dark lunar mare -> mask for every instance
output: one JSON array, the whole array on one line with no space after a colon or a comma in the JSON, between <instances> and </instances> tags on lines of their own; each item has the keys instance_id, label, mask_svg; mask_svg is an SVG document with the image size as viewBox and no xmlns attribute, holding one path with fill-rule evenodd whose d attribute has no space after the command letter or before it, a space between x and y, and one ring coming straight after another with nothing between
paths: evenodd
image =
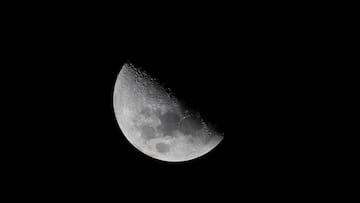
<instances>
[{"instance_id":1,"label":"dark lunar mare","mask_svg":"<svg viewBox=\"0 0 360 203\"><path fill-rule=\"evenodd\" d=\"M141 109L140 114L144 115L145 118L147 118L151 116L151 109L147 107L145 107Z\"/></svg>"},{"instance_id":2,"label":"dark lunar mare","mask_svg":"<svg viewBox=\"0 0 360 203\"><path fill-rule=\"evenodd\" d=\"M202 124L200 119L194 116L190 116L181 120L179 127L180 132L181 132L188 135L190 134L194 134L194 133L202 128Z\"/></svg>"},{"instance_id":3,"label":"dark lunar mare","mask_svg":"<svg viewBox=\"0 0 360 203\"><path fill-rule=\"evenodd\" d=\"M162 115L159 111L156 116L160 119L161 123L157 128L158 131L163 133L165 135L170 135L171 137L173 131L179 129L180 115L174 112L169 111L163 114Z\"/></svg>"},{"instance_id":4,"label":"dark lunar mare","mask_svg":"<svg viewBox=\"0 0 360 203\"><path fill-rule=\"evenodd\" d=\"M165 136L173 136L175 135L174 131L178 130L185 135L193 136L197 136L200 134L196 132L202 129L203 125L199 117L194 115L190 112L187 113L185 118L181 119L181 115L178 113L170 110L162 114L160 110L153 111L147 107L145 107L139 112L147 118L153 114L160 119L161 123L156 127L157 131ZM145 125L140 125L139 128L141 131L143 137L146 141L156 138L156 130L152 127Z\"/></svg>"},{"instance_id":5,"label":"dark lunar mare","mask_svg":"<svg viewBox=\"0 0 360 203\"><path fill-rule=\"evenodd\" d=\"M146 140L150 140L155 138L156 136L156 132L154 128L149 126L143 125L141 127L140 125L141 133L142 137Z\"/></svg>"},{"instance_id":6,"label":"dark lunar mare","mask_svg":"<svg viewBox=\"0 0 360 203\"><path fill-rule=\"evenodd\" d=\"M164 153L169 151L170 150L170 146L167 144L161 142L156 144L156 148L159 153Z\"/></svg>"},{"instance_id":7,"label":"dark lunar mare","mask_svg":"<svg viewBox=\"0 0 360 203\"><path fill-rule=\"evenodd\" d=\"M159 113L157 115L161 122L161 123L158 127L157 125L157 130L165 135L173 136L174 135L173 131L178 130L184 134L187 135L196 135L196 131L197 131L203 128L201 120L197 116L191 115L188 116L183 119L180 118L180 115L174 112L169 111L163 114Z\"/></svg>"}]
</instances>

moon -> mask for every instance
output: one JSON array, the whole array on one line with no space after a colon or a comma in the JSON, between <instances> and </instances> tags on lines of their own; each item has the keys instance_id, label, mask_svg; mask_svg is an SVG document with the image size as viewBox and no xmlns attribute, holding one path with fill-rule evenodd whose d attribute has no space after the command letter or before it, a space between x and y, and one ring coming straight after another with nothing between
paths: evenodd
<instances>
[{"instance_id":1,"label":"moon","mask_svg":"<svg viewBox=\"0 0 360 203\"><path fill-rule=\"evenodd\" d=\"M191 160L200 157L204 155L216 147L223 140L223 135L217 132L203 120L200 114L186 108L179 99L176 98L170 89L166 89L154 78L153 78L142 69L126 62L121 69L116 80L113 96L113 103L116 119L123 133L127 139L133 146L146 155L159 160L170 162L179 162Z\"/></svg>"}]
</instances>

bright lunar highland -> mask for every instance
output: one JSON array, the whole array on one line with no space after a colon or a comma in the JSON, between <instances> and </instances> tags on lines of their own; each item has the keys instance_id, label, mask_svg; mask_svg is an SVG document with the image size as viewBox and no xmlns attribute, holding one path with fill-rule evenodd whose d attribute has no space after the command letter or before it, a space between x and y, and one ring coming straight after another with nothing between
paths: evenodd
<instances>
[{"instance_id":1,"label":"bright lunar highland","mask_svg":"<svg viewBox=\"0 0 360 203\"><path fill-rule=\"evenodd\" d=\"M122 68L116 80L113 97L113 102L116 118L121 130L129 142L139 150L149 156L163 161L174 162L179 162L194 159L207 153L217 146L223 138L222 134L216 132L202 118L200 114L189 110L172 93L170 89L165 89L156 79L151 77L143 70L127 63Z\"/></svg>"}]
</instances>

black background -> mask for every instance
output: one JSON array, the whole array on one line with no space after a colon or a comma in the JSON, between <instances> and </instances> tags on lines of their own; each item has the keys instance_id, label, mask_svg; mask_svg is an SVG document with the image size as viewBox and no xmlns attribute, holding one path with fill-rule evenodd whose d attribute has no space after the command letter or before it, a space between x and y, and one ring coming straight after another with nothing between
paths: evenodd
<instances>
[{"instance_id":1,"label":"black background","mask_svg":"<svg viewBox=\"0 0 360 203\"><path fill-rule=\"evenodd\" d=\"M127 196L148 199L159 193L167 197L189 199L193 197L209 199L218 197L231 199L242 194L262 194L295 193L301 196L332 181L324 176L330 153L326 144L332 138L322 130L329 129L331 91L337 88L332 83L332 65L337 63L331 54L331 46L323 21L298 15L291 15L292 10L283 14L246 12L235 9L216 9L204 9L200 6L166 9L161 12L122 8L117 11L96 10L79 7L64 13L58 11L49 18L52 9L32 20L23 19L25 38L18 37L26 47L23 52L32 53L30 60L33 86L28 87L36 90L27 98L44 98L39 101L34 99L34 115L41 117L41 131L35 139L34 156L30 154L27 167L31 169L25 177L35 173L36 184L48 187L49 192L99 197L108 196ZM183 163L167 163L149 157L136 150L123 136L115 118L113 106L113 93L117 75L126 61L139 66L175 92L177 96L198 110L224 135L224 139L214 150L202 157Z\"/></svg>"}]
</instances>

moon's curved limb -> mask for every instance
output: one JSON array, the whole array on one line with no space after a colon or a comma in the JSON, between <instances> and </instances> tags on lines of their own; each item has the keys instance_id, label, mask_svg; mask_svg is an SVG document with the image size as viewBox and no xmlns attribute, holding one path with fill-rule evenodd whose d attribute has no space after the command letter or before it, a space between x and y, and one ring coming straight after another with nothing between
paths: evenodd
<instances>
[{"instance_id":1,"label":"moon's curved limb","mask_svg":"<svg viewBox=\"0 0 360 203\"><path fill-rule=\"evenodd\" d=\"M152 78L143 71L130 64L125 64L122 68L119 74L115 85L114 94L114 108L117 120L121 129L128 140L132 144L139 150L148 155L157 159L167 161L184 161L193 159L201 156L205 154L215 147L221 141L223 137L215 132L201 120L201 127L197 128L196 125L192 126L193 122L186 123L187 119L192 116L170 92L165 90L157 81ZM155 146L159 143L165 143L170 146L169 151L160 153ZM175 126L173 128L171 122L167 123L169 120L176 122L184 121L183 128ZM165 119L161 118L166 114L171 115ZM180 117L174 119L174 115Z\"/></svg>"}]
</instances>

